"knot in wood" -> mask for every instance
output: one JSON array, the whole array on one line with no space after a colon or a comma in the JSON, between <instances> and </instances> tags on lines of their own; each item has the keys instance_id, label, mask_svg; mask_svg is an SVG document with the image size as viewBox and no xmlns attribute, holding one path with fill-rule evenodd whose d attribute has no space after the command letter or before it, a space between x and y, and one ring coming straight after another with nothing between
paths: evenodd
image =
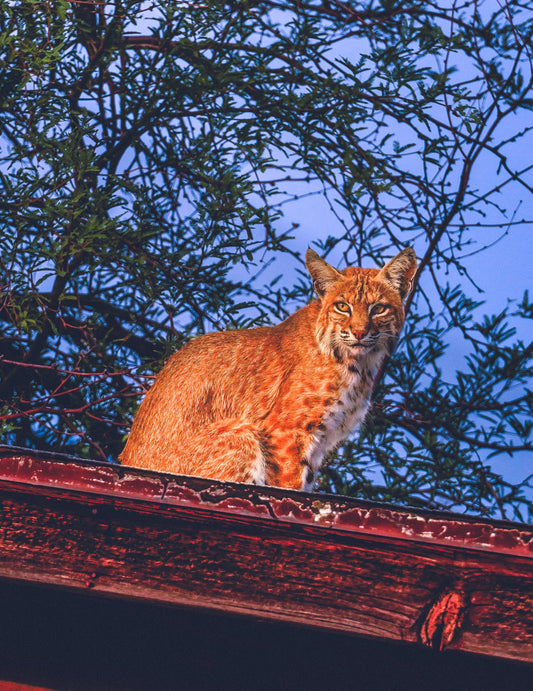
<instances>
[{"instance_id":1,"label":"knot in wood","mask_svg":"<svg viewBox=\"0 0 533 691\"><path fill-rule=\"evenodd\" d=\"M428 612L421 626L419 637L423 644L436 650L442 651L449 646L462 627L466 608L466 602L464 593L457 589L445 589L437 598L430 607Z\"/></svg>"}]
</instances>

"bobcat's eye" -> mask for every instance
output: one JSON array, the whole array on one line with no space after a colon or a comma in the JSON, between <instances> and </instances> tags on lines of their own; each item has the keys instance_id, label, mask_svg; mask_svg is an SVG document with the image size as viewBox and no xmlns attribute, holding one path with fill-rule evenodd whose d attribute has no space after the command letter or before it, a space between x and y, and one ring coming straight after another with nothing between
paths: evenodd
<instances>
[{"instance_id":1,"label":"bobcat's eye","mask_svg":"<svg viewBox=\"0 0 533 691\"><path fill-rule=\"evenodd\" d=\"M372 306L370 311L372 316L377 316L385 314L386 312L390 310L390 305L386 304L379 304L379 303Z\"/></svg>"},{"instance_id":2,"label":"bobcat's eye","mask_svg":"<svg viewBox=\"0 0 533 691\"><path fill-rule=\"evenodd\" d=\"M351 312L351 308L350 307L346 302L340 301L334 303L334 308L339 312L343 314L347 314Z\"/></svg>"}]
</instances>

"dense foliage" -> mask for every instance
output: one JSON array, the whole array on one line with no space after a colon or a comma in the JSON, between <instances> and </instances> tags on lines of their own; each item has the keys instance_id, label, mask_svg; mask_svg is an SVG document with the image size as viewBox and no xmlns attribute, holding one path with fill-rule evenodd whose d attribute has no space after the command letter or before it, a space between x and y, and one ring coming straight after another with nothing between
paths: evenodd
<instances>
[{"instance_id":1,"label":"dense foliage","mask_svg":"<svg viewBox=\"0 0 533 691\"><path fill-rule=\"evenodd\" d=\"M231 3L115 0L15 0L3 3L0 19L0 330L0 421L4 443L114 460L120 451L140 395L167 354L197 332L277 322L311 297L310 283L302 269L301 252L309 241L333 263L375 266L410 244L421 259L404 335L378 386L373 411L361 434L341 448L322 475L322 488L365 498L526 518L533 508L529 478L511 482L492 468L493 458L524 459L532 450L531 345L520 336L533 313L527 294L516 294L500 314L486 314L471 276L472 263L499 234L513 233L529 220L522 210L531 206L532 167L519 156L532 142L522 114L532 111L533 11L530 2L364 0L344 3L311 0ZM299 223L309 208L318 209L313 228ZM461 351L460 361L449 356L450 344Z\"/></svg>"}]
</instances>

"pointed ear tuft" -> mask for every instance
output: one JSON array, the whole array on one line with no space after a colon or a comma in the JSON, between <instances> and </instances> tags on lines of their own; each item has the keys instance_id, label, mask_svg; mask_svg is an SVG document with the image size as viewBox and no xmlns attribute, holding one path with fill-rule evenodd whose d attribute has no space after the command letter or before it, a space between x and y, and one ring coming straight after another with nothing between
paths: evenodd
<instances>
[{"instance_id":1,"label":"pointed ear tuft","mask_svg":"<svg viewBox=\"0 0 533 691\"><path fill-rule=\"evenodd\" d=\"M321 299L329 287L335 283L343 280L342 274L324 260L313 250L309 248L306 253L305 260L307 268L314 284L315 290Z\"/></svg>"},{"instance_id":2,"label":"pointed ear tuft","mask_svg":"<svg viewBox=\"0 0 533 691\"><path fill-rule=\"evenodd\" d=\"M407 296L411 288L411 283L416 270L417 264L415 252L412 248L406 248L397 255L384 266L378 274L377 278L385 282L401 294L402 300Z\"/></svg>"}]
</instances>

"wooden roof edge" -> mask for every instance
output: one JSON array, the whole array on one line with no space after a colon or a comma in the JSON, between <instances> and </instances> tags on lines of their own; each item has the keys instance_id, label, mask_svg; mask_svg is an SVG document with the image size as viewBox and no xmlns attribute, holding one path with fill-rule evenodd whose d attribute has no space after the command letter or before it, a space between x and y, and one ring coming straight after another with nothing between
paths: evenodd
<instances>
[{"instance_id":1,"label":"wooden roof edge","mask_svg":"<svg viewBox=\"0 0 533 691\"><path fill-rule=\"evenodd\" d=\"M199 510L301 525L351 533L357 533L425 543L439 544L466 550L481 550L533 559L533 525L455 513L420 509L319 493L310 493L216 481L203 478L166 474L97 461L90 461L70 456L22 449L0 445L0 481L107 495Z\"/></svg>"},{"instance_id":2,"label":"wooden roof edge","mask_svg":"<svg viewBox=\"0 0 533 691\"><path fill-rule=\"evenodd\" d=\"M0 579L41 583L85 592L239 614L382 639L416 643L439 650L448 648L533 663L533 552L533 528L526 525L398 507L332 496L218 482L199 478L166 475L109 464L64 458L5 447L0 449Z\"/></svg>"}]
</instances>

